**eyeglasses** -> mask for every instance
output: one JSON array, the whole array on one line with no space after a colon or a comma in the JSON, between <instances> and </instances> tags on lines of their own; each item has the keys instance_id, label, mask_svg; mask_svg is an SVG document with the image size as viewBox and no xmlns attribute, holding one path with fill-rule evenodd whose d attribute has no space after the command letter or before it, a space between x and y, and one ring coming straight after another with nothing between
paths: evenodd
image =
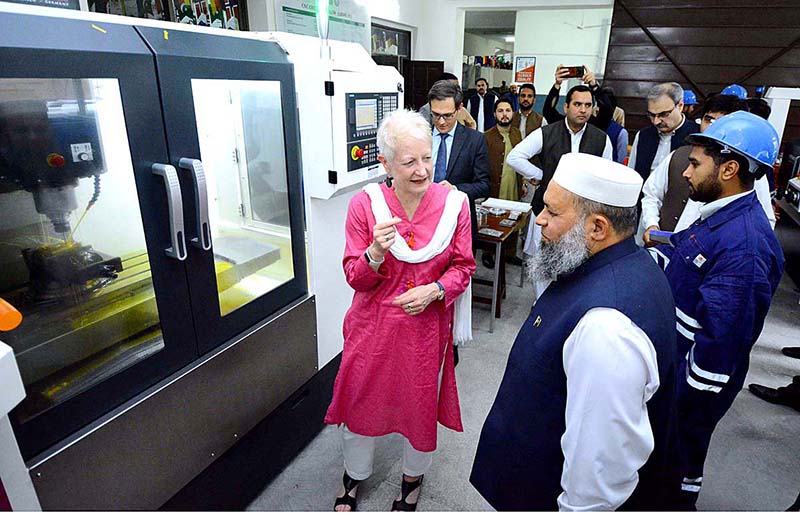
<instances>
[{"instance_id":1,"label":"eyeglasses","mask_svg":"<svg viewBox=\"0 0 800 515\"><path fill-rule=\"evenodd\" d=\"M433 121L437 121L442 120L449 121L453 119L456 115L456 112L447 113L445 114L441 114L433 112L431 112L431 116L433 120Z\"/></svg>"},{"instance_id":2,"label":"eyeglasses","mask_svg":"<svg viewBox=\"0 0 800 515\"><path fill-rule=\"evenodd\" d=\"M676 104L669 110L657 113L654 113L647 111L647 115L650 120L660 119L664 119L668 117L677 107L677 104Z\"/></svg>"}]
</instances>

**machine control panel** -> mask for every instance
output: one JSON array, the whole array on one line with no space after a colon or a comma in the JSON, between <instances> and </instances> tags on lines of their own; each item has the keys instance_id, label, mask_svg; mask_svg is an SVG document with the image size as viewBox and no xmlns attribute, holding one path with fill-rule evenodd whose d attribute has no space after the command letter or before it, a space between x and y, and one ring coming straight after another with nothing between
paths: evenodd
<instances>
[{"instance_id":1,"label":"machine control panel","mask_svg":"<svg viewBox=\"0 0 800 515\"><path fill-rule=\"evenodd\" d=\"M398 93L350 93L346 94L347 130L347 171L349 172L378 164L377 130L384 117L398 108Z\"/></svg>"}]
</instances>

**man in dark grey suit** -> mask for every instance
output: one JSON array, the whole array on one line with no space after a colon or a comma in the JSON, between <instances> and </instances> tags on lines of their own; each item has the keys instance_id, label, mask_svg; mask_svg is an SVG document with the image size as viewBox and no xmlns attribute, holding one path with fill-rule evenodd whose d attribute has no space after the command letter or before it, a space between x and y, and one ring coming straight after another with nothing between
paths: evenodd
<instances>
[{"instance_id":1,"label":"man in dark grey suit","mask_svg":"<svg viewBox=\"0 0 800 515\"><path fill-rule=\"evenodd\" d=\"M466 193L469 199L472 225L473 247L474 253L477 227L474 200L488 196L490 191L488 152L483 134L457 123L456 116L463 103L463 93L459 86L448 80L435 82L429 93L430 114L433 125L433 142L432 157L434 161L434 181L447 185ZM457 347L454 347L455 364L459 363Z\"/></svg>"},{"instance_id":2,"label":"man in dark grey suit","mask_svg":"<svg viewBox=\"0 0 800 515\"><path fill-rule=\"evenodd\" d=\"M467 194L470 204L473 232L473 242L477 228L474 204L475 199L488 196L490 191L489 176L488 153L485 139L481 133L457 123L456 114L463 103L463 94L461 88L450 81L444 80L435 83L429 93L431 117L434 124L432 158L434 162L434 181L449 185Z\"/></svg>"}]
</instances>

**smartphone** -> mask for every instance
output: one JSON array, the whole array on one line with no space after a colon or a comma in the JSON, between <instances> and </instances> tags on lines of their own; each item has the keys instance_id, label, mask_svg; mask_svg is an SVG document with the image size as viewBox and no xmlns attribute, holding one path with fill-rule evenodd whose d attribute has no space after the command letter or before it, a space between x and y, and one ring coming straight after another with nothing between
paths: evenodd
<instances>
[{"instance_id":1,"label":"smartphone","mask_svg":"<svg viewBox=\"0 0 800 515\"><path fill-rule=\"evenodd\" d=\"M670 240L670 236L672 236L672 232L656 230L651 230L650 235L650 240L662 244L672 245Z\"/></svg>"},{"instance_id":2,"label":"smartphone","mask_svg":"<svg viewBox=\"0 0 800 515\"><path fill-rule=\"evenodd\" d=\"M585 66L570 66L569 67L565 67L569 72L566 78L582 78L585 74Z\"/></svg>"}]
</instances>

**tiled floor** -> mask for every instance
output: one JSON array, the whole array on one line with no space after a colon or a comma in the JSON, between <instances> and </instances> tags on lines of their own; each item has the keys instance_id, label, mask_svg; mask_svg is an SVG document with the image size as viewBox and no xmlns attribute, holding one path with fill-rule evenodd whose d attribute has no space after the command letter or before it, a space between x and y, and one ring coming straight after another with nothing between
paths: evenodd
<instances>
[{"instance_id":1,"label":"tiled floor","mask_svg":"<svg viewBox=\"0 0 800 515\"><path fill-rule=\"evenodd\" d=\"M783 510L795 501L800 485L800 413L785 407L768 404L743 390L715 434L706 467L704 488L698 507L704 510ZM461 362L456 369L465 431L459 434L440 427L439 446L433 468L426 476L419 507L419 511L481 511L487 506L468 481L480 429L493 400L504 370L508 353L517 331L529 312L532 300L530 281L521 289L516 281L510 281L502 318L495 325L494 334L488 334L489 306L476 306L474 316L475 342L460 351ZM340 441L336 429L328 427L249 505L250 510L326 511L331 509L335 495L341 483L342 465ZM784 345L800 345L800 295L786 276L771 309L764 331L752 354L752 363L748 380L774 386L784 385L800 372L800 361L784 357L779 350ZM373 476L359 487L359 511L387 511L399 490L401 441L397 436L386 436L378 445ZM519 268L509 266L509 277L519 277ZM479 264L479 274L488 276L489 271Z\"/></svg>"}]
</instances>

